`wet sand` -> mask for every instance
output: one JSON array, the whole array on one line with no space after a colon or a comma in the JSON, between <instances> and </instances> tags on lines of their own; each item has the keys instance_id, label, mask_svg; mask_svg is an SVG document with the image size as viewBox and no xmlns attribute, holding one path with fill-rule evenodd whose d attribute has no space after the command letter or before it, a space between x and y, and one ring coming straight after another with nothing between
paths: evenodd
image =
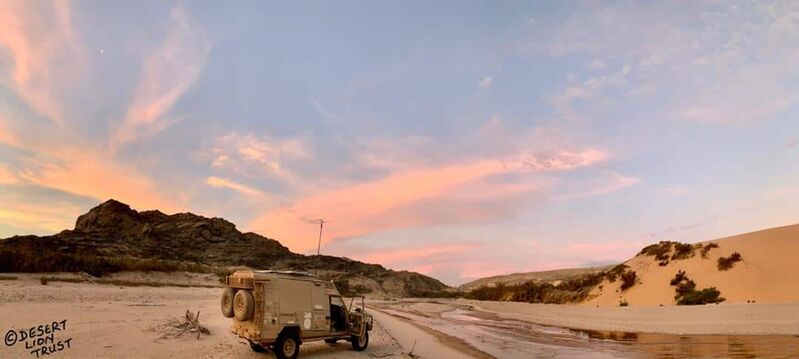
<instances>
[{"instance_id":1,"label":"wet sand","mask_svg":"<svg viewBox=\"0 0 799 359\"><path fill-rule=\"evenodd\" d=\"M402 317L456 339L489 356L500 358L529 358L533 357L560 358L694 358L717 357L744 358L793 358L799 356L799 337L795 335L688 335L641 333L617 331L576 330L563 327L549 326L498 315L493 312L483 311L461 301L441 301L417 300L410 301L372 303L375 308L395 316Z\"/></svg>"}]
</instances>

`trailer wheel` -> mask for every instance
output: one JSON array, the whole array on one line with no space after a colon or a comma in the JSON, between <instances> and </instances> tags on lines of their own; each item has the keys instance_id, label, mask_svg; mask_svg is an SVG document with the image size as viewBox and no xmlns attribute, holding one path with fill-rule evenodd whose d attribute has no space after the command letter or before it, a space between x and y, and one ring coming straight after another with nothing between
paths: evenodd
<instances>
[{"instance_id":1,"label":"trailer wheel","mask_svg":"<svg viewBox=\"0 0 799 359\"><path fill-rule=\"evenodd\" d=\"M357 336L353 335L351 339L353 350L358 351L363 351L367 349L369 341L369 332L370 331L366 330L363 336Z\"/></svg>"},{"instance_id":2,"label":"trailer wheel","mask_svg":"<svg viewBox=\"0 0 799 359\"><path fill-rule=\"evenodd\" d=\"M234 309L233 304L236 291L234 288L225 288L225 289L221 297L221 309L222 313L225 317L230 318L234 316Z\"/></svg>"},{"instance_id":3,"label":"trailer wheel","mask_svg":"<svg viewBox=\"0 0 799 359\"><path fill-rule=\"evenodd\" d=\"M297 334L291 331L283 331L278 337L274 344L273 350L275 354L278 359L295 359L298 357L300 349L299 347L300 345L299 338Z\"/></svg>"},{"instance_id":4,"label":"trailer wheel","mask_svg":"<svg viewBox=\"0 0 799 359\"><path fill-rule=\"evenodd\" d=\"M240 290L235 294L233 303L234 315L237 320L242 321L246 321L253 317L255 307L255 303L254 298L251 291L247 290Z\"/></svg>"}]
</instances>

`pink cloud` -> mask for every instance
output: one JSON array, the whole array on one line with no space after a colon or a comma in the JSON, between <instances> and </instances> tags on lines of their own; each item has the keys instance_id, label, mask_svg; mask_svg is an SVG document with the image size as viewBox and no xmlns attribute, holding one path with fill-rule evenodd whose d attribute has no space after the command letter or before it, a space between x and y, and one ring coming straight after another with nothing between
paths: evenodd
<instances>
[{"instance_id":1,"label":"pink cloud","mask_svg":"<svg viewBox=\"0 0 799 359\"><path fill-rule=\"evenodd\" d=\"M9 0L0 2L0 47L8 48L13 66L10 78L13 90L32 107L33 111L59 124L63 124L65 115L64 106L58 101L59 95L69 90L70 83L85 71L85 59L79 45L73 36L69 5L64 1L55 1L51 3Z\"/></svg>"},{"instance_id":2,"label":"pink cloud","mask_svg":"<svg viewBox=\"0 0 799 359\"><path fill-rule=\"evenodd\" d=\"M510 184L491 180L494 175L515 173L561 171L589 165L605 159L606 155L594 150L573 152L563 151L550 158L536 158L529 155L519 156L511 160L480 160L443 166L399 171L382 178L299 199L290 206L274 209L257 217L249 226L255 230L270 234L292 249L302 251L314 247L314 230L304 223L304 219L321 217L332 220L325 235L326 241L352 237L392 229L431 225L439 223L461 223L493 219L498 214L507 215L507 204L524 199L526 194L534 193L547 187L546 183L535 183ZM496 206L481 206L486 203Z\"/></svg>"},{"instance_id":3,"label":"pink cloud","mask_svg":"<svg viewBox=\"0 0 799 359\"><path fill-rule=\"evenodd\" d=\"M391 264L420 260L443 255L449 255L463 253L476 248L476 244L441 244L439 245L433 245L410 248L395 249L369 253L365 255L359 256L356 258L362 261L370 263Z\"/></svg>"},{"instance_id":4,"label":"pink cloud","mask_svg":"<svg viewBox=\"0 0 799 359\"><path fill-rule=\"evenodd\" d=\"M136 141L142 134L156 133L169 125L170 121L164 121L162 117L191 86L199 77L204 68L211 46L203 27L179 6L171 11L171 27L165 38L158 48L150 54L144 62L133 101L128 108L123 123L110 140L111 149Z\"/></svg>"},{"instance_id":5,"label":"pink cloud","mask_svg":"<svg viewBox=\"0 0 799 359\"><path fill-rule=\"evenodd\" d=\"M251 196L255 196L259 197L264 195L261 191L235 182L227 179L211 176L206 181L207 184L214 187L226 188Z\"/></svg>"},{"instance_id":6,"label":"pink cloud","mask_svg":"<svg viewBox=\"0 0 799 359\"><path fill-rule=\"evenodd\" d=\"M76 195L90 197L100 201L114 198L130 204L135 207L148 209L155 208L170 212L184 208L169 199L174 197L162 192L150 177L142 173L132 165L121 164L96 149L66 148L45 149L38 155L39 159L27 161L25 169L18 174L23 179L33 184L62 191Z\"/></svg>"}]
</instances>

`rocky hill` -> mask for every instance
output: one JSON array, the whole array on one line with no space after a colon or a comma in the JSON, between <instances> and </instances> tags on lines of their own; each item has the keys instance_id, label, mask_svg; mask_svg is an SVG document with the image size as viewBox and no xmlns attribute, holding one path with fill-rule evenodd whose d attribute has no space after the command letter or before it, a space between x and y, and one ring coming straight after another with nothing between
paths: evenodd
<instances>
[{"instance_id":1,"label":"rocky hill","mask_svg":"<svg viewBox=\"0 0 799 359\"><path fill-rule=\"evenodd\" d=\"M318 270L320 276L335 280L342 291L380 297L437 296L447 295L453 290L437 280L417 273L390 270L376 264L369 264L344 258L329 256L306 256L292 252L277 241L254 233L241 233L234 224L221 218L208 218L190 213L168 215L156 210L139 212L120 202L110 199L78 217L75 228L49 236L16 236L0 240L0 272L86 272L96 276L119 271L173 271L216 272L221 275L235 265L261 269L276 269L310 271Z\"/></svg>"}]
</instances>

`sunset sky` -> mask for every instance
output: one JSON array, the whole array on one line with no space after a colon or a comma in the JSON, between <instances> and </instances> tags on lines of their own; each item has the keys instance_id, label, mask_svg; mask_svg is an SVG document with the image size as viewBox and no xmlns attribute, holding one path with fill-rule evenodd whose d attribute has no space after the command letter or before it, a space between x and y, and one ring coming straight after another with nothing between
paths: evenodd
<instances>
[{"instance_id":1,"label":"sunset sky","mask_svg":"<svg viewBox=\"0 0 799 359\"><path fill-rule=\"evenodd\" d=\"M226 218L242 229L274 238L298 253L315 253L318 227L309 221L327 218L322 252L429 274L452 286L487 275L612 263L633 256L643 245L660 240L696 241L799 222L799 2L574 2L380 1L376 2L156 1L0 1L0 238L18 234L51 234L74 226L75 217L111 197L140 210L185 211Z\"/></svg>"}]
</instances>

